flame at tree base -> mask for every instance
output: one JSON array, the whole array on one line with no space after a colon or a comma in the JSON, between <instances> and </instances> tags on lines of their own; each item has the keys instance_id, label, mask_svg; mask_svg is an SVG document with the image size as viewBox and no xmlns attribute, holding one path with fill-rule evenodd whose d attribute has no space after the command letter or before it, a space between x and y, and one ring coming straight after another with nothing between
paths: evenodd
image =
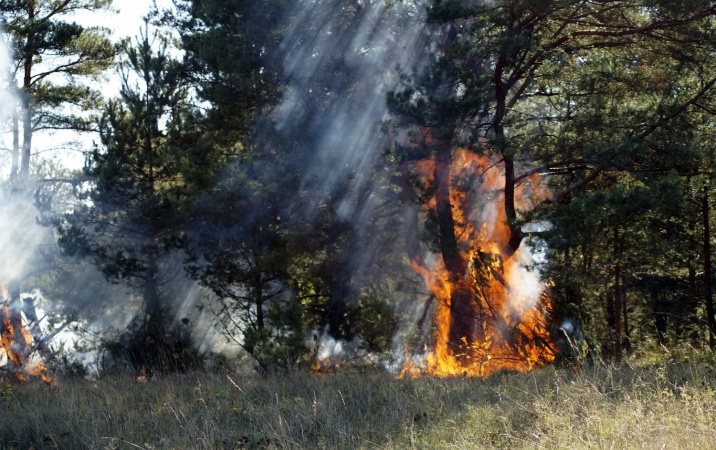
<instances>
[{"instance_id":1,"label":"flame at tree base","mask_svg":"<svg viewBox=\"0 0 716 450\"><path fill-rule=\"evenodd\" d=\"M400 377L415 377L421 375L444 377L456 376L487 377L499 371L515 371L525 373L555 361L558 351L548 329L548 319L551 312L551 299L544 290L535 302L527 298L510 298L510 289L502 285L500 281L494 279L487 299L481 297L486 287L474 287L483 291L472 298L478 304L476 310L480 313L474 318L476 339L470 346L464 337L461 345L453 345L450 341L451 310L450 305L451 292L444 271L426 271L418 269L433 289L433 293L438 300L435 315L434 350L417 357L406 353Z\"/></svg>"},{"instance_id":2,"label":"flame at tree base","mask_svg":"<svg viewBox=\"0 0 716 450\"><path fill-rule=\"evenodd\" d=\"M51 383L55 380L49 376L45 363L31 359L33 351L33 337L24 324L21 313L12 309L7 304L7 290L4 285L0 284L0 299L5 304L0 307L0 343L9 363L5 368L5 375L21 382L25 382L31 379L39 379L47 383Z\"/></svg>"},{"instance_id":3,"label":"flame at tree base","mask_svg":"<svg viewBox=\"0 0 716 450\"><path fill-rule=\"evenodd\" d=\"M450 274L443 259L438 257L431 263L412 260L413 269L421 276L437 303L434 319L435 327L433 350L420 356L405 355L401 376L415 377L422 374L442 377L455 376L486 377L503 370L526 372L554 361L558 352L547 326L553 306L546 287L529 267L534 265L531 249L524 244L514 253L504 251L511 236L503 205L504 176L498 163L486 157L462 149L456 155L450 170L450 203L462 260L468 262L466 274ZM515 192L516 207L522 210L530 209L549 194L538 175L524 179ZM424 161L418 164L418 170L426 181L426 190L431 189L436 165L433 161ZM424 205L427 210L436 210L435 198ZM455 330L464 334L459 337Z\"/></svg>"}]
</instances>

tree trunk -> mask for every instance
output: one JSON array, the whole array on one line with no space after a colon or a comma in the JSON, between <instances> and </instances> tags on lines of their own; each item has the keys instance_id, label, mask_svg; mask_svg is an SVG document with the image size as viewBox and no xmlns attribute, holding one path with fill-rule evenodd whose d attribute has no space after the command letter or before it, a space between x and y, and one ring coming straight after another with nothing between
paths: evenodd
<instances>
[{"instance_id":1,"label":"tree trunk","mask_svg":"<svg viewBox=\"0 0 716 450\"><path fill-rule=\"evenodd\" d=\"M616 317L619 311L615 311L615 305L613 296L615 291L609 290L606 294L606 317L609 335L608 338L608 345L605 346L603 350L603 357L606 359L613 359L615 356L614 333Z\"/></svg>"},{"instance_id":2,"label":"tree trunk","mask_svg":"<svg viewBox=\"0 0 716 450\"><path fill-rule=\"evenodd\" d=\"M19 175L21 179L26 180L29 176L29 168L31 155L32 139L32 103L31 98L32 76L34 52L33 44L35 40L34 32L30 31L25 41L29 47L24 61L23 84L21 98L23 129L23 136L22 151ZM30 24L35 18L35 9L32 3L28 6L28 20Z\"/></svg>"},{"instance_id":3,"label":"tree trunk","mask_svg":"<svg viewBox=\"0 0 716 450\"><path fill-rule=\"evenodd\" d=\"M654 285L651 289L652 310L654 318L654 322L657 333L657 338L659 345L665 345L666 343L665 337L667 329L667 323L666 316L664 313L664 306L659 293L659 289L658 285Z\"/></svg>"},{"instance_id":4,"label":"tree trunk","mask_svg":"<svg viewBox=\"0 0 716 450\"><path fill-rule=\"evenodd\" d=\"M256 326L259 331L265 329L265 316L263 308L263 285L261 277L261 270L257 267L255 271L254 278L254 300L256 308Z\"/></svg>"},{"instance_id":5,"label":"tree trunk","mask_svg":"<svg viewBox=\"0 0 716 450\"><path fill-rule=\"evenodd\" d=\"M614 319L612 331L613 333L613 357L617 360L622 360L622 343L623 335L621 314L622 306L621 277L620 251L619 240L619 230L616 226L613 231L613 236L614 240L613 247L614 269L614 285L613 308Z\"/></svg>"},{"instance_id":6,"label":"tree trunk","mask_svg":"<svg viewBox=\"0 0 716 450\"><path fill-rule=\"evenodd\" d=\"M627 297L626 293L622 290L621 294L622 302L621 300L622 305L623 327L624 332L623 333L624 338L623 341L623 348L628 355L631 350L630 331L628 318L628 314Z\"/></svg>"},{"instance_id":7,"label":"tree trunk","mask_svg":"<svg viewBox=\"0 0 716 450\"><path fill-rule=\"evenodd\" d=\"M709 347L713 350L716 344L716 321L714 315L714 311L712 291L711 257L710 234L710 222L709 217L710 211L708 186L704 186L702 201L703 238L704 262L705 294L705 301L707 313L709 336Z\"/></svg>"},{"instance_id":8,"label":"tree trunk","mask_svg":"<svg viewBox=\"0 0 716 450\"><path fill-rule=\"evenodd\" d=\"M525 235L520 228L516 226L515 189L515 173L514 160L507 147L507 138L504 130L503 121L507 112L507 96L509 88L501 78L510 58L506 50L503 50L498 57L492 80L495 93L495 110L492 127L495 133L496 142L499 148L495 149L502 155L505 172L504 201L505 215L510 232L510 236L502 252L503 259L507 260L517 251Z\"/></svg>"},{"instance_id":9,"label":"tree trunk","mask_svg":"<svg viewBox=\"0 0 716 450\"><path fill-rule=\"evenodd\" d=\"M689 326L689 340L695 344L698 340L698 318L697 314L698 300L698 291L696 269L698 258L696 244L696 211L688 211L687 226L687 256L688 274L687 309L686 314Z\"/></svg>"},{"instance_id":10,"label":"tree trunk","mask_svg":"<svg viewBox=\"0 0 716 450\"><path fill-rule=\"evenodd\" d=\"M506 220L510 231L510 237L502 252L502 257L506 260L510 258L518 249L525 235L524 233L515 223L517 217L515 205L515 171L513 158L509 155L503 155L505 171L504 204ZM502 126L498 127L498 131L503 134Z\"/></svg>"},{"instance_id":11,"label":"tree trunk","mask_svg":"<svg viewBox=\"0 0 716 450\"><path fill-rule=\"evenodd\" d=\"M30 163L32 142L31 103L29 92L24 92L22 98L23 134L23 138L21 160L19 175L21 179L26 180L29 176L29 167Z\"/></svg>"},{"instance_id":12,"label":"tree trunk","mask_svg":"<svg viewBox=\"0 0 716 450\"><path fill-rule=\"evenodd\" d=\"M450 171L451 161L450 150L448 146L436 157L434 169L435 194L439 244L440 249L451 286L450 301L450 318L448 343L454 354L459 355L465 362L476 339L477 308L466 276L467 264L459 249L450 199Z\"/></svg>"},{"instance_id":13,"label":"tree trunk","mask_svg":"<svg viewBox=\"0 0 716 450\"><path fill-rule=\"evenodd\" d=\"M20 149L19 146L19 119L18 112L15 105L12 112L12 134L13 138L12 147L12 156L10 176L11 181L17 177L19 170Z\"/></svg>"}]
</instances>

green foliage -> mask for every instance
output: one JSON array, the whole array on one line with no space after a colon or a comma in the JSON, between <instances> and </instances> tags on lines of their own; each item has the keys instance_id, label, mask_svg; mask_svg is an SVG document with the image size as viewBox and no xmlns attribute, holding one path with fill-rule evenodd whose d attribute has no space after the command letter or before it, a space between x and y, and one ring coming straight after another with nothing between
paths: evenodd
<instances>
[{"instance_id":1,"label":"green foliage","mask_svg":"<svg viewBox=\"0 0 716 450\"><path fill-rule=\"evenodd\" d=\"M653 339L683 339L703 317L698 306L712 304L705 289L713 282L700 279L695 270L707 261L699 255L700 234L708 235L694 204L704 197L695 189L683 196L685 180L696 176L710 178L711 153L700 144L712 137L714 89L713 66L713 9L708 2L651 2L646 9L641 1L610 4L528 1L509 1L470 6L458 1L441 1L428 8L428 21L441 25L445 42L422 73L403 77L403 85L386 99L404 140L387 152L390 162L414 166L414 161L449 161L458 148L494 156L495 163L505 167L505 212L514 240L533 234L533 245L545 245L548 253L544 276L555 281L556 319L576 316L586 326L588 336L606 348L646 344ZM508 191L536 172L548 178L551 193L525 211L518 211L507 197ZM438 250L439 239L454 233L434 210L425 215L425 240ZM535 221L549 224L547 232L526 233L522 225ZM427 183L417 183L429 197L438 192ZM461 191L460 182L449 187L450 191Z\"/></svg>"},{"instance_id":2,"label":"green foliage","mask_svg":"<svg viewBox=\"0 0 716 450\"><path fill-rule=\"evenodd\" d=\"M384 348L390 337L380 336L365 313L374 311L387 332L394 329L384 311L366 307L356 293L360 273L357 253L372 244L357 236L353 220L340 215L337 209L367 201L369 190L348 199L354 181L365 174L352 173L327 183L325 171L332 165L317 156L328 132L331 115L344 113L342 100L356 95L356 86L365 82L343 54L354 51L352 37L358 30L364 10L357 4L339 3L319 12L331 30L333 48L325 58L316 58L316 72L288 74L283 72L292 44L312 45L302 36L289 43L291 33L302 33L305 23L298 12L311 4L279 0L264 2L260 8L241 1L178 1L179 13L170 20L181 34L187 75L199 98L209 103L206 116L200 122L205 137L224 151L226 166L223 174L213 179L194 208L192 224L190 273L215 295L211 303L222 331L231 342L242 345L264 371L268 366L287 367L308 356L304 341L308 329L323 330L327 325L333 337L351 339L364 327L372 346ZM276 107L283 94L300 85L307 92L304 109L284 118ZM288 317L300 312L291 326L274 319L280 312Z\"/></svg>"},{"instance_id":3,"label":"green foliage","mask_svg":"<svg viewBox=\"0 0 716 450\"><path fill-rule=\"evenodd\" d=\"M260 371L265 372L271 370L287 370L299 368L309 362L306 341L307 331L305 327L304 312L300 303L295 299L290 299L287 304L280 302L274 302L268 307L265 327L259 329L255 328L247 328L244 333L243 344L244 349L257 361Z\"/></svg>"},{"instance_id":4,"label":"green foliage","mask_svg":"<svg viewBox=\"0 0 716 450\"><path fill-rule=\"evenodd\" d=\"M85 176L92 184L83 184L78 194L84 201L58 225L59 243L66 253L89 258L110 281L125 283L141 295L142 313L138 321L123 337L134 365L172 371L183 366L175 360L187 352L189 345L180 332L175 332L171 317L174 300L168 297L164 286L176 276L178 250L186 246L185 229L189 208L198 191L207 181L195 174L211 150L204 147L192 126L198 113L190 105L189 93L182 77L183 67L167 54L167 45L158 35L151 39L147 28L134 45L127 46L120 68L123 83L119 98L110 100L101 119L101 146L94 149L85 169ZM159 47L155 51L154 43L158 40Z\"/></svg>"},{"instance_id":5,"label":"green foliage","mask_svg":"<svg viewBox=\"0 0 716 450\"><path fill-rule=\"evenodd\" d=\"M82 82L88 78L96 78L113 64L116 51L109 38L109 30L98 27L84 27L67 20L68 16L78 11L97 11L109 9L112 0L71 0L63 2L36 2L5 0L0 3L0 20L4 30L10 37L13 62L10 75L16 85L19 103L10 107L13 117L13 132L19 135L20 116L22 125L22 152L18 139L14 142L11 178L19 174L22 179L28 178L32 144L32 133L38 130L68 129L80 131L96 130L96 111L100 105L101 94Z\"/></svg>"},{"instance_id":6,"label":"green foliage","mask_svg":"<svg viewBox=\"0 0 716 450\"><path fill-rule=\"evenodd\" d=\"M576 316L595 346L647 346L685 340L702 345L712 282L704 277L709 227L714 131L713 9L707 1L602 3L561 1L437 2L426 9L436 47L421 73L401 75L401 84L386 99L400 137L384 154L390 166L365 175L344 171L344 178L325 183L321 171L333 163L308 167L324 140L330 115L345 114L334 99L358 97L367 81L340 54L349 51L366 10L360 2L341 2L333 34L335 51L316 63L315 74L281 72L289 50L281 44L301 17L286 17L295 5L283 0L265 1L259 6L236 0L179 1L177 14L166 22L180 32L184 61L172 60L161 41L157 51L148 35L124 49L122 93L107 105L99 123L101 145L93 150L85 174L91 182L76 188L83 203L59 226L59 242L67 255L88 257L114 282L130 284L144 301L144 314L131 336L137 353L152 353L144 346L164 339L173 302L161 287L177 269L181 250L190 248L188 271L212 292L221 330L251 354L262 370L305 363L307 330L327 327L331 336L348 339L360 337L369 352L387 351L398 320L386 303L400 290L405 259L395 256L407 227L401 202L410 199L426 207L441 193L450 212L451 193L468 196L477 180L448 167L454 177L446 192L435 180L423 180L418 165L429 160L451 164L457 148L487 155L506 170L502 206L516 241L533 233L533 243L546 249L545 277L554 280L555 320ZM30 3L2 1L0 11L14 43L16 61L30 63L26 97L32 101L35 128L91 128L90 116L55 114L69 104L88 111L99 103L100 95L75 82L79 76L94 76L109 65L114 51L105 31L47 18L28 20ZM423 214L423 242L444 256L458 253L440 241L464 225L464 218L448 223L435 207ZM534 174L548 175L550 193L522 212L505 195ZM305 105L295 117L278 117L276 105L294 81ZM502 257L479 253L464 265L483 283ZM51 61L72 61L50 73L69 76L67 84L34 69ZM74 1L61 4L71 9L104 9L110 1ZM356 178L375 180L374 189L353 190ZM523 225L539 221L548 225L544 231L532 233ZM373 217L344 212L350 208L377 211Z\"/></svg>"},{"instance_id":7,"label":"green foliage","mask_svg":"<svg viewBox=\"0 0 716 450\"><path fill-rule=\"evenodd\" d=\"M67 224L60 227L60 240L72 254L81 249L93 257L109 278L135 278L145 280L153 276L149 260L160 259L178 245L181 201L188 189L181 181L181 158L176 157L180 150L174 146L174 137L181 130L182 110L187 111L185 90L180 86L177 76L180 67L162 51L154 55L148 36L144 36L137 46L127 48L127 61L122 65L124 82L120 98L109 102L101 121L101 140L103 147L94 149L85 171L86 175L94 184L87 193L79 193L92 201L66 217ZM138 76L142 83L142 89L134 89L132 76ZM161 122L163 117L169 117L165 123Z\"/></svg>"},{"instance_id":8,"label":"green foliage","mask_svg":"<svg viewBox=\"0 0 716 450\"><path fill-rule=\"evenodd\" d=\"M239 0L213 0L193 1L181 0L176 3L179 13L171 19L172 24L180 33L185 54L185 69L200 98L211 104L204 125L215 140L229 147L228 152L233 155L241 148L252 131L251 126L260 114L266 112L265 105L274 103L278 99L280 83L280 59L276 52L282 36L280 28L284 11L288 5L285 0L264 1L260 8Z\"/></svg>"},{"instance_id":9,"label":"green foliage","mask_svg":"<svg viewBox=\"0 0 716 450\"><path fill-rule=\"evenodd\" d=\"M363 348L370 352L377 354L382 354L392 350L392 340L399 327L399 317L390 308L384 300L374 295L364 295L359 297L357 304L349 309L344 324L344 336L349 337L356 335L361 338Z\"/></svg>"},{"instance_id":10,"label":"green foliage","mask_svg":"<svg viewBox=\"0 0 716 450\"><path fill-rule=\"evenodd\" d=\"M287 201L279 195L291 178L276 178L273 172L265 172L263 167L271 167L280 172L280 162L268 152L243 163L238 160L194 206L195 221L192 227L191 257L188 266L191 275L214 293L219 306L215 311L221 330L231 342L239 343L255 358L264 371L275 364L285 366L295 364L294 336L302 326L299 322L282 323L279 319L282 310L290 319L295 311L295 294L291 289L292 282L289 272L294 255L290 251L290 235L281 218Z\"/></svg>"}]
</instances>

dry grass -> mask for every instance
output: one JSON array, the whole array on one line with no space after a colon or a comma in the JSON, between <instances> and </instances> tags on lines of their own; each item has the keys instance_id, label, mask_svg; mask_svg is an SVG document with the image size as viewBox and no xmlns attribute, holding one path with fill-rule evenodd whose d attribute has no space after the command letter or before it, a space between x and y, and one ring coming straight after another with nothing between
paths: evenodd
<instances>
[{"instance_id":1,"label":"dry grass","mask_svg":"<svg viewBox=\"0 0 716 450\"><path fill-rule=\"evenodd\" d=\"M162 377L141 385L130 377L112 376L97 381L65 380L52 387L41 383L24 385L3 384L0 389L0 448L205 449L266 448L501 448L686 448L716 448L716 363L702 360L698 362L657 363L641 366L595 364L578 371L551 368L527 375L502 373L488 380L472 379L434 379L398 380L385 373L346 373L322 376L300 374L287 377L230 376L203 373Z\"/></svg>"}]
</instances>

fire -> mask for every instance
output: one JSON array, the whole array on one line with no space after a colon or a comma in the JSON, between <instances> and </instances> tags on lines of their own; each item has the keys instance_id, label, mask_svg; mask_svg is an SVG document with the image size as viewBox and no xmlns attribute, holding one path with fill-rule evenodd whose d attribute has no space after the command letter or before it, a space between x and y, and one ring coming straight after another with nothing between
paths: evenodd
<instances>
[{"instance_id":1,"label":"fire","mask_svg":"<svg viewBox=\"0 0 716 450\"><path fill-rule=\"evenodd\" d=\"M455 157L450 168L450 201L461 260L467 262L467 270L462 280L457 280L449 273L443 258L437 258L433 263L412 262L413 268L422 278L437 300L435 319L436 330L434 348L419 364L406 356L401 376L414 376L423 373L439 376L475 376L484 377L501 370L526 372L554 360L557 352L547 328L547 318L551 309L551 303L545 284L540 282L537 275L524 267L531 262L530 249L522 246L514 253L504 251L511 236L503 205L504 173L495 159L460 150ZM455 313L449 305L456 292L467 292L471 298L469 310L476 313L467 320L474 333L471 343L464 337L461 344L456 346L450 328ZM531 209L549 193L538 174L522 180L515 194L516 209L525 211ZM419 161L417 168L425 180L432 180L436 161ZM434 195L424 208L435 211L436 201ZM429 190L431 181L424 186Z\"/></svg>"},{"instance_id":2,"label":"fire","mask_svg":"<svg viewBox=\"0 0 716 450\"><path fill-rule=\"evenodd\" d=\"M0 299L4 303L0 308L0 342L7 357L9 373L13 375L20 381L26 381L30 378L38 378L50 384L54 380L47 374L47 369L43 363L32 359L31 354L33 350L33 337L23 323L21 313L12 309L7 305L8 296L6 287L0 283Z\"/></svg>"},{"instance_id":3,"label":"fire","mask_svg":"<svg viewBox=\"0 0 716 450\"><path fill-rule=\"evenodd\" d=\"M312 367L313 371L318 374L323 374L334 373L338 370L340 366L340 362L334 360L330 358L326 358L321 360L316 360Z\"/></svg>"}]
</instances>

